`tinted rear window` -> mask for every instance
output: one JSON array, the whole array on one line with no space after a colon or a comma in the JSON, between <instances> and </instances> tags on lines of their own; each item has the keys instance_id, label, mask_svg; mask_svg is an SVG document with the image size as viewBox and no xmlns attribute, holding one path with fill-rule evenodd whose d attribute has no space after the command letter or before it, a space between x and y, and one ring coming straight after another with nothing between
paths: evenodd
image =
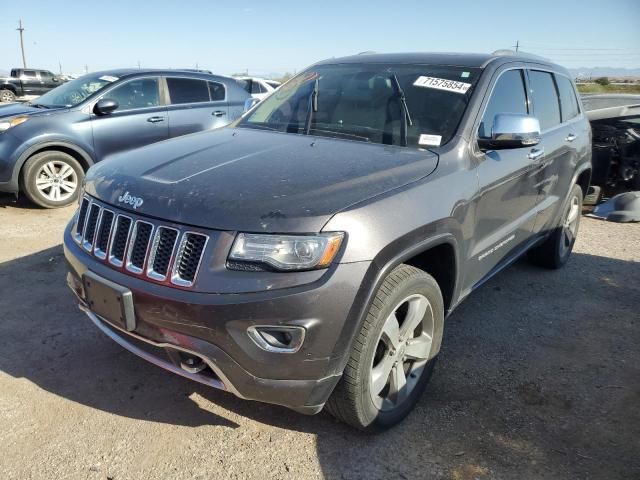
<instances>
[{"instance_id":1,"label":"tinted rear window","mask_svg":"<svg viewBox=\"0 0 640 480\"><path fill-rule=\"evenodd\" d=\"M223 84L216 82L208 82L210 94L211 101L220 101L224 100L226 95L225 92L225 87Z\"/></svg>"},{"instance_id":2,"label":"tinted rear window","mask_svg":"<svg viewBox=\"0 0 640 480\"><path fill-rule=\"evenodd\" d=\"M494 119L497 114L509 113L528 114L525 90L522 73L522 70L508 70L501 75L496 83L488 103L479 128L479 136L482 138L490 138Z\"/></svg>"},{"instance_id":3,"label":"tinted rear window","mask_svg":"<svg viewBox=\"0 0 640 480\"><path fill-rule=\"evenodd\" d=\"M555 75L560 96L560 100L562 109L562 120L567 121L576 117L579 113L579 108L575 92L572 83L568 78L561 75Z\"/></svg>"},{"instance_id":4,"label":"tinted rear window","mask_svg":"<svg viewBox=\"0 0 640 480\"><path fill-rule=\"evenodd\" d=\"M209 102L210 100L209 89L206 81L202 80L185 78L167 78L167 83L172 104L179 104L205 102Z\"/></svg>"},{"instance_id":5,"label":"tinted rear window","mask_svg":"<svg viewBox=\"0 0 640 480\"><path fill-rule=\"evenodd\" d=\"M561 121L558 97L552 75L548 72L531 70L529 73L529 80L534 110L534 114L540 122L541 130L546 130L558 125Z\"/></svg>"}]
</instances>

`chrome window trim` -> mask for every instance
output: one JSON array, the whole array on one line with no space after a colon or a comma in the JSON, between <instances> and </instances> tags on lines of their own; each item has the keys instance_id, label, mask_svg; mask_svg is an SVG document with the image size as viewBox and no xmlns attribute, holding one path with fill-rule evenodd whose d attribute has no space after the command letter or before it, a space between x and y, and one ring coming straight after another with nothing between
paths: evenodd
<instances>
[{"instance_id":1,"label":"chrome window trim","mask_svg":"<svg viewBox=\"0 0 640 480\"><path fill-rule=\"evenodd\" d=\"M118 214L115 220L116 222L115 226L112 230L109 241L108 260L109 263L117 267L122 267L125 260L132 229L134 222L132 218L126 215ZM127 232L127 236L125 242L125 249L122 261L115 258L112 251L114 246L113 242L117 231L118 220L121 218L129 219L131 223L130 224Z\"/></svg>"},{"instance_id":2,"label":"chrome window trim","mask_svg":"<svg viewBox=\"0 0 640 480\"><path fill-rule=\"evenodd\" d=\"M164 77L166 83L167 93L167 107L190 106L199 106L209 104L214 104L220 102L228 102L228 89L226 84L219 80L204 79L182 75L165 74ZM172 103L168 82L169 79L184 79L204 81L207 85L207 90L208 90L210 99L208 101L204 101L184 103ZM224 87L225 96L223 100L211 100L211 92L209 88L208 82L212 82L220 84Z\"/></svg>"},{"instance_id":3,"label":"chrome window trim","mask_svg":"<svg viewBox=\"0 0 640 480\"><path fill-rule=\"evenodd\" d=\"M180 238L178 249L176 253L171 271L171 283L183 287L192 287L198 275L209 239L209 236L200 232L188 230L183 232ZM180 261L184 253L184 248L189 234L199 235L205 237L205 243L202 249L202 253L198 262L194 276L194 281L183 280L179 275L178 268Z\"/></svg>"},{"instance_id":4,"label":"chrome window trim","mask_svg":"<svg viewBox=\"0 0 640 480\"><path fill-rule=\"evenodd\" d=\"M155 227L152 223L142 220L136 220L133 225L133 229L127 245L125 259L125 269L133 273L139 274L143 273L149 250L154 235ZM151 226L151 230L149 239L147 242L143 259L143 263L142 267L137 267L131 263L131 256L137 237L139 227L142 223Z\"/></svg>"},{"instance_id":5,"label":"chrome window trim","mask_svg":"<svg viewBox=\"0 0 640 480\"><path fill-rule=\"evenodd\" d=\"M180 237L180 231L176 228L160 225L156 229L152 242L151 249L147 263L146 275L150 278L159 281L165 281L172 271L171 266L176 252L176 248L178 245ZM162 230L171 230L177 233L173 244L169 261L167 268L167 273L163 275L153 270L153 266Z\"/></svg>"}]
</instances>

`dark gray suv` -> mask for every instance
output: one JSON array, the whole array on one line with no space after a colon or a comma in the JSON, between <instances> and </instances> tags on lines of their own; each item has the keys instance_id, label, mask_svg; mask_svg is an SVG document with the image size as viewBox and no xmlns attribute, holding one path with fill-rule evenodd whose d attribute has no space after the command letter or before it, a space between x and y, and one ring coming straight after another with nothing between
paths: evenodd
<instances>
[{"instance_id":1,"label":"dark gray suv","mask_svg":"<svg viewBox=\"0 0 640 480\"><path fill-rule=\"evenodd\" d=\"M91 320L109 337L138 355L173 372L245 398L283 405L303 413L316 413L326 406L336 417L360 429L379 430L398 423L416 404L430 377L442 342L445 317L473 290L524 253L543 267L558 268L568 260L577 234L581 204L590 179L590 130L567 70L539 59L512 55L393 54L356 56L319 62L285 84L230 127L180 138L112 157L90 169L78 212L65 230L64 243L70 270L67 281Z\"/></svg>"},{"instance_id":2,"label":"dark gray suv","mask_svg":"<svg viewBox=\"0 0 640 480\"><path fill-rule=\"evenodd\" d=\"M224 126L242 115L245 102L250 96L235 79L227 77L177 70L131 70L105 71L87 75L64 84L39 97L31 103L0 106L0 192L24 192L31 201L42 207L58 207L70 204L77 200L85 170L99 160L109 155L181 135Z\"/></svg>"}]
</instances>

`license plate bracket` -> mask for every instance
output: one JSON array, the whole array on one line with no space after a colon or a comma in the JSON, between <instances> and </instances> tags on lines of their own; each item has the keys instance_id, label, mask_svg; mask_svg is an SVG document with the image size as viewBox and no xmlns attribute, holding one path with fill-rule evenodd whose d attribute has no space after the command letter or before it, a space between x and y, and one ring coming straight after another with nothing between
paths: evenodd
<instances>
[{"instance_id":1,"label":"license plate bracket","mask_svg":"<svg viewBox=\"0 0 640 480\"><path fill-rule=\"evenodd\" d=\"M101 277L88 270L82 277L85 295L89 309L96 314L111 323L128 331L134 331L136 324L135 319L132 293L129 289Z\"/></svg>"}]
</instances>

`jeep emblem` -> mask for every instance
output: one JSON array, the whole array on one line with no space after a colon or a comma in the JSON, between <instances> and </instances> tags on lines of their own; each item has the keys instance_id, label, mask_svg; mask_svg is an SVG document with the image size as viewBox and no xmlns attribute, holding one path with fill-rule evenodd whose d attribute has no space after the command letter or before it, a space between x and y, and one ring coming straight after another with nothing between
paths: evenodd
<instances>
[{"instance_id":1,"label":"jeep emblem","mask_svg":"<svg viewBox=\"0 0 640 480\"><path fill-rule=\"evenodd\" d=\"M128 191L126 193L118 197L118 201L121 203L132 205L133 209L137 209L139 207L143 204L144 200L140 197L131 196Z\"/></svg>"}]
</instances>

